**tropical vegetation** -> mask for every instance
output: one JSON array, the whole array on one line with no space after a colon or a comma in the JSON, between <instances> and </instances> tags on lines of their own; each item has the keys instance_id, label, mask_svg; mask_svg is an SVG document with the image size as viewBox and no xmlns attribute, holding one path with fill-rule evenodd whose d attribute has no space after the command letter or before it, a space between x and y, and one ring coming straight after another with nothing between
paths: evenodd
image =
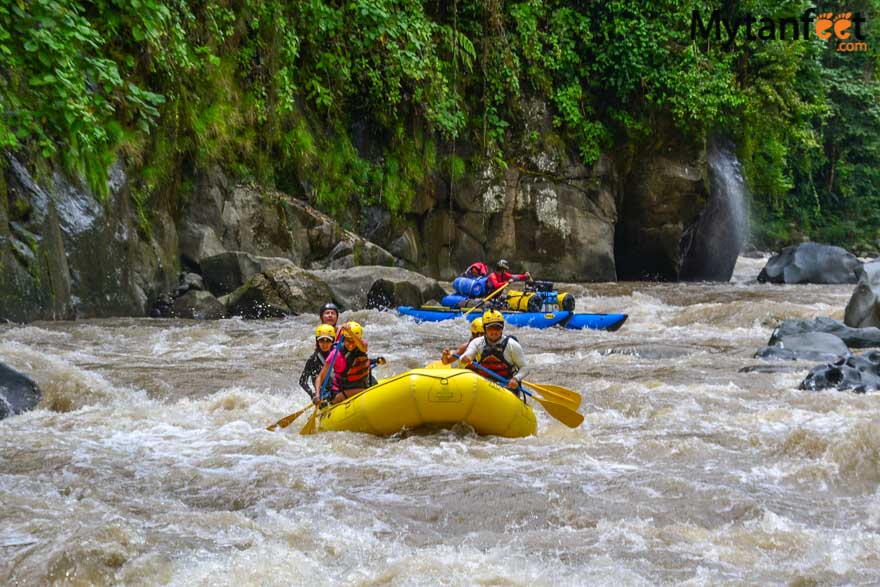
<instances>
[{"instance_id":1,"label":"tropical vegetation","mask_svg":"<svg viewBox=\"0 0 880 587\"><path fill-rule=\"evenodd\" d=\"M711 133L726 133L735 139L753 197L753 243L774 247L805 237L867 250L877 249L880 223L880 89L875 70L880 62L880 0L825 4L822 10L863 14L868 50L840 53L830 41L738 40L730 46L716 39L691 38L692 13L777 18L799 15L815 5L804 1L614 0L590 3L559 0L336 0L11 0L0 4L0 147L24 153L39 166L62 165L85 180L99 197L106 194L108 168L121 157L137 171L132 196L146 224L156 203L184 207L194 171L218 163L238 179L263 183L302 196L329 212L351 211L353 202L380 204L396 214L405 212L416 193L434 176L454 178L486 162L499 167L515 164L517 137L528 101L538 98L551 106L555 137L584 162L650 144L659 128L673 127L683 140L704 141Z\"/></svg>"}]
</instances>

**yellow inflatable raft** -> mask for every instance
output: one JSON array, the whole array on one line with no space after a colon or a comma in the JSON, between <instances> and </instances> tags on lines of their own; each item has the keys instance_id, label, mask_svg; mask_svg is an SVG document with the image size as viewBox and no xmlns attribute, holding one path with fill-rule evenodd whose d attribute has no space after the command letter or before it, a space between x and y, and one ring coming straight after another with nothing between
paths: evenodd
<instances>
[{"instance_id":1,"label":"yellow inflatable raft","mask_svg":"<svg viewBox=\"0 0 880 587\"><path fill-rule=\"evenodd\" d=\"M318 431L353 431L385 436L399 431L429 425L447 426L462 422L469 424L478 434L508 437L524 437L536 433L536 419L533 410L511 392L469 370L446 369L415 369L389 379L381 380L379 384L341 403L325 408L320 412L317 424Z\"/></svg>"}]
</instances>

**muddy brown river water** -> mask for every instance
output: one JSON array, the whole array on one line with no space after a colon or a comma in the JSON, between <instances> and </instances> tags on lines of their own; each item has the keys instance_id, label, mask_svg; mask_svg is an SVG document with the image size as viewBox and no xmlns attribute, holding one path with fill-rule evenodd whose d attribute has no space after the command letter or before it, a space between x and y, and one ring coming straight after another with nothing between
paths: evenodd
<instances>
[{"instance_id":1,"label":"muddy brown river water","mask_svg":"<svg viewBox=\"0 0 880 587\"><path fill-rule=\"evenodd\" d=\"M616 283L572 286L580 311L627 312L631 318L619 332L520 329L515 332L536 368L530 379L567 386L583 394L585 423L571 431L537 408L539 433L527 439L485 438L463 428L382 438L350 433L298 436L298 425L270 434L264 427L308 402L296 381L313 344L314 316L255 322L234 319L212 322L117 319L0 326L0 360L33 376L45 395L37 410L0 422L0 584L9 585L682 585L877 585L880 579L880 395L797 390L811 362L784 363L774 372L739 373L744 366L769 364L751 357L782 318L842 315L853 286L770 286L753 282L764 260L741 259L731 284ZM372 354L389 359L376 375L389 376L437 359L439 350L468 336L463 321L420 325L391 313L360 311L342 314L363 323Z\"/></svg>"}]
</instances>

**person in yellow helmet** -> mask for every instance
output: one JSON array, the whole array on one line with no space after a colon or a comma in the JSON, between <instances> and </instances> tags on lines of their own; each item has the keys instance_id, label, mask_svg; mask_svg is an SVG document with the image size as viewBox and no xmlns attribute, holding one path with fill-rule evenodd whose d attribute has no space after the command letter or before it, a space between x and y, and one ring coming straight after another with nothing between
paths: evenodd
<instances>
[{"instance_id":1,"label":"person in yellow helmet","mask_svg":"<svg viewBox=\"0 0 880 587\"><path fill-rule=\"evenodd\" d=\"M333 326L326 324L320 324L315 331L315 351L307 361L300 377L299 382L303 390L312 398L316 397L318 389L315 384L318 375L324 366L333 347L336 337L336 331ZM344 367L341 356L338 359L340 369Z\"/></svg>"},{"instance_id":2,"label":"person in yellow helmet","mask_svg":"<svg viewBox=\"0 0 880 587\"><path fill-rule=\"evenodd\" d=\"M370 362L367 356L368 344L363 338L363 329L359 323L351 321L344 324L339 331L344 338L343 347L339 354L342 358L344 363L340 369L337 361L333 361L333 379L329 382L331 403L338 403L355 395L370 386L371 378ZM329 365L325 364L316 380L321 383L328 374ZM316 383L320 389L320 384Z\"/></svg>"},{"instance_id":3,"label":"person in yellow helmet","mask_svg":"<svg viewBox=\"0 0 880 587\"><path fill-rule=\"evenodd\" d=\"M468 340L460 345L455 352L455 354L460 356L466 349L470 342L484 334L483 321L481 317L478 317L471 322L470 327L471 336ZM449 365L453 363L457 360L449 348L444 348L442 352L442 357L441 359L444 365Z\"/></svg>"},{"instance_id":4,"label":"person in yellow helmet","mask_svg":"<svg viewBox=\"0 0 880 587\"><path fill-rule=\"evenodd\" d=\"M524 352L520 344L514 337L503 335L504 318L500 311L494 310L488 310L482 316L484 331L484 336L473 339L461 356L460 363L467 368L473 361L477 361L485 368L508 380L507 387L512 390L518 389L522 380L526 377L529 370L529 366ZM489 378L489 375L479 371L483 376Z\"/></svg>"}]
</instances>

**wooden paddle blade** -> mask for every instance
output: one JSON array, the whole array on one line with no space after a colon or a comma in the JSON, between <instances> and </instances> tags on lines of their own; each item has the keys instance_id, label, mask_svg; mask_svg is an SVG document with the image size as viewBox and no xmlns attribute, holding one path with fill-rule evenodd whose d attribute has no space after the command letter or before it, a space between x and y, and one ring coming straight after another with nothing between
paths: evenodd
<instances>
[{"instance_id":1,"label":"wooden paddle blade","mask_svg":"<svg viewBox=\"0 0 880 587\"><path fill-rule=\"evenodd\" d=\"M583 399L581 395L566 388L559 386L548 384L538 384L531 382L523 381L523 383L529 386L546 398L576 410L580 407Z\"/></svg>"},{"instance_id":2,"label":"wooden paddle blade","mask_svg":"<svg viewBox=\"0 0 880 587\"><path fill-rule=\"evenodd\" d=\"M307 422L300 431L300 435L309 435L317 433L316 421L317 411L317 407L312 413L309 418Z\"/></svg>"},{"instance_id":3,"label":"wooden paddle blade","mask_svg":"<svg viewBox=\"0 0 880 587\"><path fill-rule=\"evenodd\" d=\"M536 397L531 396L543 406L547 413L567 426L571 428L576 428L585 420L583 415L568 408L562 405Z\"/></svg>"},{"instance_id":4,"label":"wooden paddle blade","mask_svg":"<svg viewBox=\"0 0 880 587\"><path fill-rule=\"evenodd\" d=\"M266 428L268 429L266 430L273 431L278 428L285 428L295 421L297 419L307 410L312 406L308 405L300 410L285 417L281 419L275 423Z\"/></svg>"}]
</instances>

